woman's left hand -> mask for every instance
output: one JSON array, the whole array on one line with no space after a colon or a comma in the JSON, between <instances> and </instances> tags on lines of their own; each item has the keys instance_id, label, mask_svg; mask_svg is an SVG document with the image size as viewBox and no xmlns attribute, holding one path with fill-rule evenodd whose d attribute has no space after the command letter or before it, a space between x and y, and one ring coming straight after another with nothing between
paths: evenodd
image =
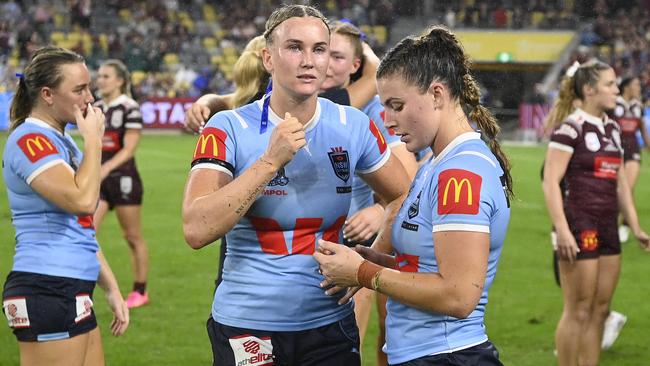
<instances>
[{"instance_id":1,"label":"woman's left hand","mask_svg":"<svg viewBox=\"0 0 650 366\"><path fill-rule=\"evenodd\" d=\"M634 234L638 241L640 246L646 251L650 251L650 238L647 233L646 233L641 229L640 228L634 232Z\"/></svg>"},{"instance_id":2,"label":"woman's left hand","mask_svg":"<svg viewBox=\"0 0 650 366\"><path fill-rule=\"evenodd\" d=\"M129 310L121 294L118 289L111 291L106 293L106 297L110 308L113 314L113 319L111 323L110 329L112 334L117 337L125 333L128 327L129 323Z\"/></svg>"},{"instance_id":3,"label":"woman's left hand","mask_svg":"<svg viewBox=\"0 0 650 366\"><path fill-rule=\"evenodd\" d=\"M325 279L320 286L325 288L330 286L347 287L358 286L357 273L359 267L364 260L355 250L346 246L322 240L319 240L319 245L317 250L313 256L320 266L321 273L324 275ZM327 294L333 294L329 289Z\"/></svg>"}]
</instances>

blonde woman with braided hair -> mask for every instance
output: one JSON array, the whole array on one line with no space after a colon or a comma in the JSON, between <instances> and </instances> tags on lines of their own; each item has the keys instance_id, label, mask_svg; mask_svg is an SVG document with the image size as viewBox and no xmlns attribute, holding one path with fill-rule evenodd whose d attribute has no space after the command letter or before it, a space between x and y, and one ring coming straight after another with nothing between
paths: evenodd
<instances>
[{"instance_id":1,"label":"blonde woman with braided hair","mask_svg":"<svg viewBox=\"0 0 650 366\"><path fill-rule=\"evenodd\" d=\"M555 333L558 362L560 366L597 365L599 361L604 323L610 311L610 304L619 278L621 255L617 219L619 207L642 247L649 249L650 239L640 226L630 191L622 165L623 151L620 138L620 127L604 113L615 107L618 90L614 70L607 64L595 59L582 65L574 64L562 81L559 97L548 116L547 125L553 129L544 165L543 189L547 206L557 237L555 246L564 301L564 308ZM564 179L564 191L559 185Z\"/></svg>"},{"instance_id":2,"label":"blonde woman with braided hair","mask_svg":"<svg viewBox=\"0 0 650 366\"><path fill-rule=\"evenodd\" d=\"M510 216L509 199L512 189L508 160L496 140L499 128L493 115L479 103L480 91L471 73L469 60L456 36L443 26L433 26L420 35L405 38L386 54L379 67L377 75L380 99L385 108L385 124L399 135L409 151L416 152L431 147L435 157L420 168L390 230L383 231L371 248L352 249L335 243L321 242L315 257L325 278L322 284L330 295L348 286L347 298L361 286L372 289L388 296L385 351L390 365L501 365L497 351L485 332L484 317L488 291L494 279ZM482 132L474 131L469 122L470 117Z\"/></svg>"}]
</instances>

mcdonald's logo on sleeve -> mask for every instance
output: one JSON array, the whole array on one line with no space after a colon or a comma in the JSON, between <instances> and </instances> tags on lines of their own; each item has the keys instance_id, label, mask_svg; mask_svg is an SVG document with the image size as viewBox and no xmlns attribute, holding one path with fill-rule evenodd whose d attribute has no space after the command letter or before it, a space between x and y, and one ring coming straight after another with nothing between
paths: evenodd
<instances>
[{"instance_id":1,"label":"mcdonald's logo on sleeve","mask_svg":"<svg viewBox=\"0 0 650 366\"><path fill-rule=\"evenodd\" d=\"M449 169L440 173L438 180L438 215L453 214L465 214L476 215L479 211L482 177L469 171L461 169Z\"/></svg>"},{"instance_id":2,"label":"mcdonald's logo on sleeve","mask_svg":"<svg viewBox=\"0 0 650 366\"><path fill-rule=\"evenodd\" d=\"M197 141L193 157L193 160L202 159L216 159L226 161L226 147L225 142L228 136L227 136L226 132L218 128L208 127L203 130Z\"/></svg>"},{"instance_id":3,"label":"mcdonald's logo on sleeve","mask_svg":"<svg viewBox=\"0 0 650 366\"><path fill-rule=\"evenodd\" d=\"M371 132L374 136L376 139L380 154L381 153L382 154L386 151L387 145L383 135L382 134L373 121L374 120L370 120L369 127Z\"/></svg>"},{"instance_id":4,"label":"mcdonald's logo on sleeve","mask_svg":"<svg viewBox=\"0 0 650 366\"><path fill-rule=\"evenodd\" d=\"M44 135L40 133L30 133L20 138L17 142L19 146L28 159L33 163L49 155L58 154L58 150L54 144Z\"/></svg>"}]
</instances>

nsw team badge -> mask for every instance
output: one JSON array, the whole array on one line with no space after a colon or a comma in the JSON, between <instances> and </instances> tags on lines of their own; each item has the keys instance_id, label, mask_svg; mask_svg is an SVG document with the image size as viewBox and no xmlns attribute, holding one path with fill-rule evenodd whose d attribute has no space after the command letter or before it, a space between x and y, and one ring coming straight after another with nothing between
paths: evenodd
<instances>
[{"instance_id":1,"label":"nsw team badge","mask_svg":"<svg viewBox=\"0 0 650 366\"><path fill-rule=\"evenodd\" d=\"M332 151L328 153L331 164L335 174L338 178L347 183L350 177L350 164L348 152L341 147L330 148Z\"/></svg>"}]
</instances>

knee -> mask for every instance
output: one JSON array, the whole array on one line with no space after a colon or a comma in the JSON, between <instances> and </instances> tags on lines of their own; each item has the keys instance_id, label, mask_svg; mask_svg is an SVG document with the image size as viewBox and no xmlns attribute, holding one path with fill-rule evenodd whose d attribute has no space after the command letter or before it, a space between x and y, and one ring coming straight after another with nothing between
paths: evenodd
<instances>
[{"instance_id":1,"label":"knee","mask_svg":"<svg viewBox=\"0 0 650 366\"><path fill-rule=\"evenodd\" d=\"M138 247L144 246L144 243L140 234L135 232L125 232L124 234L124 238L127 242L130 247L134 249Z\"/></svg>"}]
</instances>

